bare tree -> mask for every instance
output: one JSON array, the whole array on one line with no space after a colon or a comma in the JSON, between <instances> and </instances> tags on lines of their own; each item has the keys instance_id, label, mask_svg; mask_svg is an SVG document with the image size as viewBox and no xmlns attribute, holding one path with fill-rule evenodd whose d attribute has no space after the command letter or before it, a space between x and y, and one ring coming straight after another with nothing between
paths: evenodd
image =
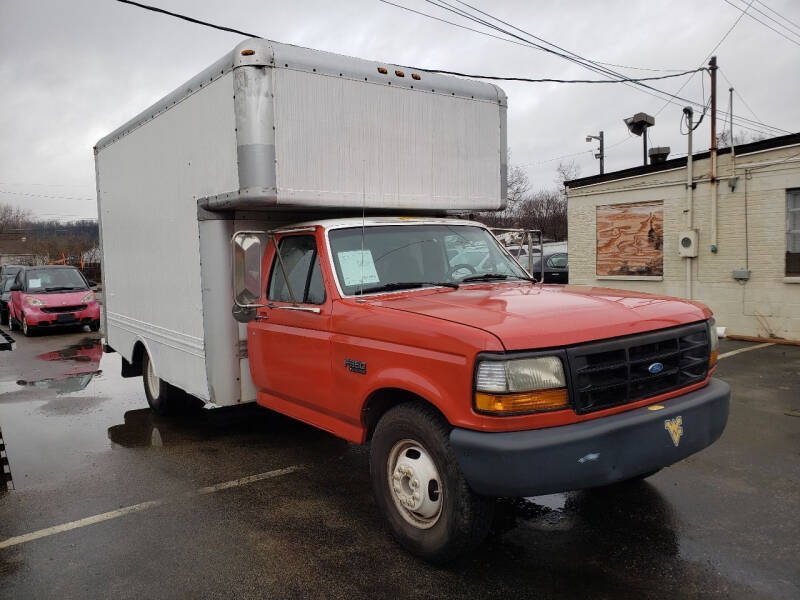
<instances>
[{"instance_id":1,"label":"bare tree","mask_svg":"<svg viewBox=\"0 0 800 600\"><path fill-rule=\"evenodd\" d=\"M731 138L735 146L767 139L768 138L764 134L741 132L732 136L730 130L725 130L718 134L717 135L717 143L718 147L731 147Z\"/></svg>"},{"instance_id":2,"label":"bare tree","mask_svg":"<svg viewBox=\"0 0 800 600\"><path fill-rule=\"evenodd\" d=\"M568 162L559 162L556 171L557 175L554 181L560 187L563 193L565 182L578 178L581 172L580 166L572 160Z\"/></svg>"},{"instance_id":3,"label":"bare tree","mask_svg":"<svg viewBox=\"0 0 800 600\"><path fill-rule=\"evenodd\" d=\"M0 233L9 233L13 231L23 229L27 222L31 221L31 214L29 210L3 203L0 203Z\"/></svg>"}]
</instances>

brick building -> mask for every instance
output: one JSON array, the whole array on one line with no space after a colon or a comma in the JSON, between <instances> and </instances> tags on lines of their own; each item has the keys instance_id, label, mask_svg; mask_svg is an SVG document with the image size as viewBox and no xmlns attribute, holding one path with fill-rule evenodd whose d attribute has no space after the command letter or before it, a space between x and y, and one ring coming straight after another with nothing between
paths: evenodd
<instances>
[{"instance_id":1,"label":"brick building","mask_svg":"<svg viewBox=\"0 0 800 600\"><path fill-rule=\"evenodd\" d=\"M800 133L738 146L733 154L729 148L719 150L715 204L710 176L710 157L708 151L692 155L693 184L690 199L686 157L567 182L570 283L621 288L693 299L707 304L715 313L718 324L727 327L730 334L800 340Z\"/></svg>"}]
</instances>

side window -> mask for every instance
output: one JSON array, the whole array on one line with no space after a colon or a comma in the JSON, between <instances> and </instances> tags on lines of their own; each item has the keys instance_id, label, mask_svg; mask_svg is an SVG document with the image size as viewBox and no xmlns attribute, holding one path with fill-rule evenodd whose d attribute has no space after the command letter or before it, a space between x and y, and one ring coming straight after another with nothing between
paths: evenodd
<instances>
[{"instance_id":1,"label":"side window","mask_svg":"<svg viewBox=\"0 0 800 600\"><path fill-rule=\"evenodd\" d=\"M552 256L546 261L549 267L556 268L567 268L568 260L567 254L556 254Z\"/></svg>"},{"instance_id":2,"label":"side window","mask_svg":"<svg viewBox=\"0 0 800 600\"><path fill-rule=\"evenodd\" d=\"M316 304L322 304L325 299L325 292L315 240L313 236L290 236L282 239L279 244L279 251L283 261L292 291L299 303ZM272 301L291 302L292 298L279 261L277 255L273 261L268 291L268 299Z\"/></svg>"}]
</instances>

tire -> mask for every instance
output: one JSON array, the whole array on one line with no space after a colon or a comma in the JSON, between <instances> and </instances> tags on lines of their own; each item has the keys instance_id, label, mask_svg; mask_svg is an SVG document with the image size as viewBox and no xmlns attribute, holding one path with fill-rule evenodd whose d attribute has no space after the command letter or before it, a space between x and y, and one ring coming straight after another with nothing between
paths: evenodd
<instances>
[{"instance_id":1,"label":"tire","mask_svg":"<svg viewBox=\"0 0 800 600\"><path fill-rule=\"evenodd\" d=\"M433 408L421 402L403 403L390 410L380 419L373 436L370 452L370 468L373 490L379 509L387 521L394 538L410 552L428 561L441 563L449 561L479 545L485 538L490 528L495 500L475 494L469 487L457 463L456 457L449 443L450 427ZM410 507L404 506L403 502L411 503Z\"/></svg>"},{"instance_id":2,"label":"tire","mask_svg":"<svg viewBox=\"0 0 800 600\"><path fill-rule=\"evenodd\" d=\"M91 332L95 332L99 331L100 327L100 322L101 321L97 320L96 321L92 321L92 322L89 326L89 328Z\"/></svg>"},{"instance_id":3,"label":"tire","mask_svg":"<svg viewBox=\"0 0 800 600\"><path fill-rule=\"evenodd\" d=\"M26 337L32 337L35 332L35 327L28 325L24 313L22 316L22 322L21 326L23 333Z\"/></svg>"},{"instance_id":4,"label":"tire","mask_svg":"<svg viewBox=\"0 0 800 600\"><path fill-rule=\"evenodd\" d=\"M142 373L144 388L147 401L152 411L160 415L165 416L175 412L180 399L181 393L179 389L162 380L157 376L152 368L152 362L147 353L143 354Z\"/></svg>"},{"instance_id":5,"label":"tire","mask_svg":"<svg viewBox=\"0 0 800 600\"><path fill-rule=\"evenodd\" d=\"M0 325L9 325L9 314L8 310L0 310Z\"/></svg>"}]
</instances>

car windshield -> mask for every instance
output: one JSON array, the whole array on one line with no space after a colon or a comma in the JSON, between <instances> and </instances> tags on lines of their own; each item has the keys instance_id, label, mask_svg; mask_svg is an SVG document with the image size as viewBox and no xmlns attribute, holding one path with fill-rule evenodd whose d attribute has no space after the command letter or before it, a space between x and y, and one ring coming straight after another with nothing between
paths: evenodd
<instances>
[{"instance_id":1,"label":"car windshield","mask_svg":"<svg viewBox=\"0 0 800 600\"><path fill-rule=\"evenodd\" d=\"M431 224L427 225L393 225L359 227L331 230L329 234L330 245L337 277L344 294L351 295L373 291L408 289L425 285L448 285L452 287L471 280L529 279L525 271L504 252L496 238L484 228L471 225Z\"/></svg>"},{"instance_id":2,"label":"car windshield","mask_svg":"<svg viewBox=\"0 0 800 600\"><path fill-rule=\"evenodd\" d=\"M88 289L87 283L81 274L77 269L53 268L44 268L40 269L31 269L25 272L26 280L26 288L28 293L40 293L64 291L79 291Z\"/></svg>"}]
</instances>

